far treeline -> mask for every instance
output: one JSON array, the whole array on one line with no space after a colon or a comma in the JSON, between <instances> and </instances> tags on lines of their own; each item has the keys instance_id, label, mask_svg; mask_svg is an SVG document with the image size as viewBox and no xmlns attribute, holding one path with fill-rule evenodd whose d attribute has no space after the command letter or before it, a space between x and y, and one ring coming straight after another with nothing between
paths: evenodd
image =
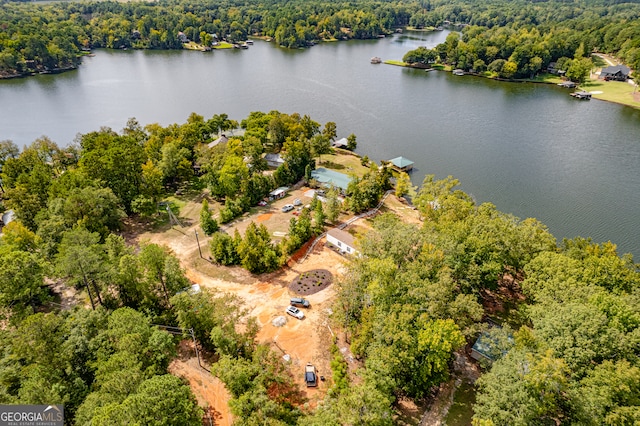
<instances>
[{"instance_id":1,"label":"far treeline","mask_svg":"<svg viewBox=\"0 0 640 426\"><path fill-rule=\"evenodd\" d=\"M357 2L294 1L220 1L177 0L153 2L76 2L40 4L0 1L0 76L25 75L36 72L50 72L77 66L82 52L93 48L182 49L185 38L204 45L222 39L232 43L242 42L249 36L264 36L287 48L305 47L324 40L369 39L390 34L397 28L413 27L418 29L450 25L465 26L465 40L458 46L449 46L439 55L442 61L458 63L461 68L494 69L504 77L530 76L560 58L580 60L595 50L617 56L635 70L640 68L640 5L632 2L591 1L583 2L532 2L523 0L482 2L466 0L379 1L365 0Z\"/></svg>"},{"instance_id":2,"label":"far treeline","mask_svg":"<svg viewBox=\"0 0 640 426\"><path fill-rule=\"evenodd\" d=\"M478 381L473 426L522 425L619 425L640 423L640 269L630 255L618 256L615 245L576 238L558 243L543 224L534 219L520 219L501 212L489 203L478 205L458 187L457 179L427 176L414 198L422 223L410 225L391 213L378 216L358 243L362 255L348 262L345 275L336 284L337 295L330 319L333 328L347 332L353 354L363 363L353 381L340 350L333 345L328 397L314 410L306 404L280 355L255 340L259 328L235 296L192 290L175 254L156 244L131 245L117 232L125 216L135 223L157 213L157 203L188 181L199 192L206 185L213 198L226 199L223 209L241 208L260 199L268 188L300 180L335 135L335 123L329 122L322 127L309 116L254 112L241 122L245 134L211 146L219 130L238 127L224 113L207 120L193 113L185 124L140 126L132 119L120 133L107 128L78 136L78 144L62 149L44 137L21 151L8 140L0 143L3 206L13 208L18 218L3 228L0 243L0 402L6 404L64 404L67 424L90 425L200 425L203 414L186 382L167 373L179 342L157 325L174 327L183 338L192 335L214 361L210 371L223 381L231 396L230 407L237 425L392 425L398 422L397 401L428 397L450 378L454 354L484 331L492 343L488 356L495 361ZM375 204L389 182L384 171L374 167L348 189L346 207L356 212ZM75 287L87 300L72 310L59 310L50 302L52 282ZM247 247L248 259L277 260L277 254L251 240L238 243L236 255ZM264 174L263 153L279 151L286 161L271 174ZM291 234L306 240L311 219L293 220ZM496 299L512 308L502 312L495 306ZM488 315L502 327L486 325ZM259 229L252 230L250 239L261 238ZM324 221L321 214L313 217L317 226Z\"/></svg>"}]
</instances>

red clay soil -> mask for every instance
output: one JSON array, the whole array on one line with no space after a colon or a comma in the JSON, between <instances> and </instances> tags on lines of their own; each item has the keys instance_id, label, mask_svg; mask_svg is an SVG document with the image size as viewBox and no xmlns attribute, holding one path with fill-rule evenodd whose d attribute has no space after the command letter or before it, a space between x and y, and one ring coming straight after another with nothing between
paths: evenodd
<instances>
[{"instance_id":1,"label":"red clay soil","mask_svg":"<svg viewBox=\"0 0 640 426\"><path fill-rule=\"evenodd\" d=\"M181 341L179 348L179 356L169 365L169 372L174 375L183 378L189 382L190 387L196 398L200 407L206 412L203 419L203 425L213 424L217 426L231 426L234 421L228 406L230 395L220 380L198 365L198 361L194 350L192 341ZM202 360L203 365L206 367L206 362Z\"/></svg>"},{"instance_id":2,"label":"red clay soil","mask_svg":"<svg viewBox=\"0 0 640 426\"><path fill-rule=\"evenodd\" d=\"M267 213L257 216L256 221L258 223L264 222L268 220L272 217L272 213Z\"/></svg>"}]
</instances>

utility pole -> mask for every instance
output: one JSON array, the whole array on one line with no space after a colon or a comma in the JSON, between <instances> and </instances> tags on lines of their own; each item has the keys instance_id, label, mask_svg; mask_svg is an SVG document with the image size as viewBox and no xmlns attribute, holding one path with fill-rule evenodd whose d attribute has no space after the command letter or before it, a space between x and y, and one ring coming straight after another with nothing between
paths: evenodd
<instances>
[{"instance_id":1,"label":"utility pole","mask_svg":"<svg viewBox=\"0 0 640 426\"><path fill-rule=\"evenodd\" d=\"M197 230L193 230L195 231L195 235L197 242L199 253L201 258L203 258L203 257L199 241L198 234Z\"/></svg>"}]
</instances>

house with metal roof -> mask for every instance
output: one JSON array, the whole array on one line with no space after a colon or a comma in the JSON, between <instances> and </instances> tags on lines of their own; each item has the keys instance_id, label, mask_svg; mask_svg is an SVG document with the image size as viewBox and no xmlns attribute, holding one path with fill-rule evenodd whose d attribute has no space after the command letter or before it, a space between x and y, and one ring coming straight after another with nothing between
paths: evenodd
<instances>
[{"instance_id":1,"label":"house with metal roof","mask_svg":"<svg viewBox=\"0 0 640 426\"><path fill-rule=\"evenodd\" d=\"M264 158L266 161L269 167L271 167L276 168L285 163L285 160L277 153L267 153Z\"/></svg>"},{"instance_id":2,"label":"house with metal roof","mask_svg":"<svg viewBox=\"0 0 640 426\"><path fill-rule=\"evenodd\" d=\"M350 254L354 255L358 253L358 251L355 247L355 240L353 236L347 232L337 228L333 228L327 232L327 243L333 246L338 249L341 253L346 254Z\"/></svg>"},{"instance_id":3,"label":"house with metal roof","mask_svg":"<svg viewBox=\"0 0 640 426\"><path fill-rule=\"evenodd\" d=\"M389 161L392 165L393 169L399 172L408 172L412 170L413 168L414 162L404 157L400 156L401 157L397 157L390 160Z\"/></svg>"},{"instance_id":4,"label":"house with metal roof","mask_svg":"<svg viewBox=\"0 0 640 426\"><path fill-rule=\"evenodd\" d=\"M311 172L311 177L326 187L334 186L341 189L342 191L346 191L350 182L351 182L352 178L348 175L324 168L319 168Z\"/></svg>"}]
</instances>

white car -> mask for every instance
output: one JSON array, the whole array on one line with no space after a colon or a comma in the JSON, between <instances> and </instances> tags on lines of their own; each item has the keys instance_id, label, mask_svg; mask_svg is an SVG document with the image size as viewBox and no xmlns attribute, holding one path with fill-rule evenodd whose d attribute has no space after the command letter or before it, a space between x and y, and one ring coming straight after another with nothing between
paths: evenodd
<instances>
[{"instance_id":1,"label":"white car","mask_svg":"<svg viewBox=\"0 0 640 426\"><path fill-rule=\"evenodd\" d=\"M295 199L293 203L294 206L300 206L302 205L302 201L299 199Z\"/></svg>"},{"instance_id":2,"label":"white car","mask_svg":"<svg viewBox=\"0 0 640 426\"><path fill-rule=\"evenodd\" d=\"M304 313L297 308L293 306L288 306L285 311L288 314L297 318L301 320L302 319L304 318Z\"/></svg>"},{"instance_id":3,"label":"white car","mask_svg":"<svg viewBox=\"0 0 640 426\"><path fill-rule=\"evenodd\" d=\"M282 212L288 212L294 209L294 206L291 204L287 204L282 207Z\"/></svg>"}]
</instances>

